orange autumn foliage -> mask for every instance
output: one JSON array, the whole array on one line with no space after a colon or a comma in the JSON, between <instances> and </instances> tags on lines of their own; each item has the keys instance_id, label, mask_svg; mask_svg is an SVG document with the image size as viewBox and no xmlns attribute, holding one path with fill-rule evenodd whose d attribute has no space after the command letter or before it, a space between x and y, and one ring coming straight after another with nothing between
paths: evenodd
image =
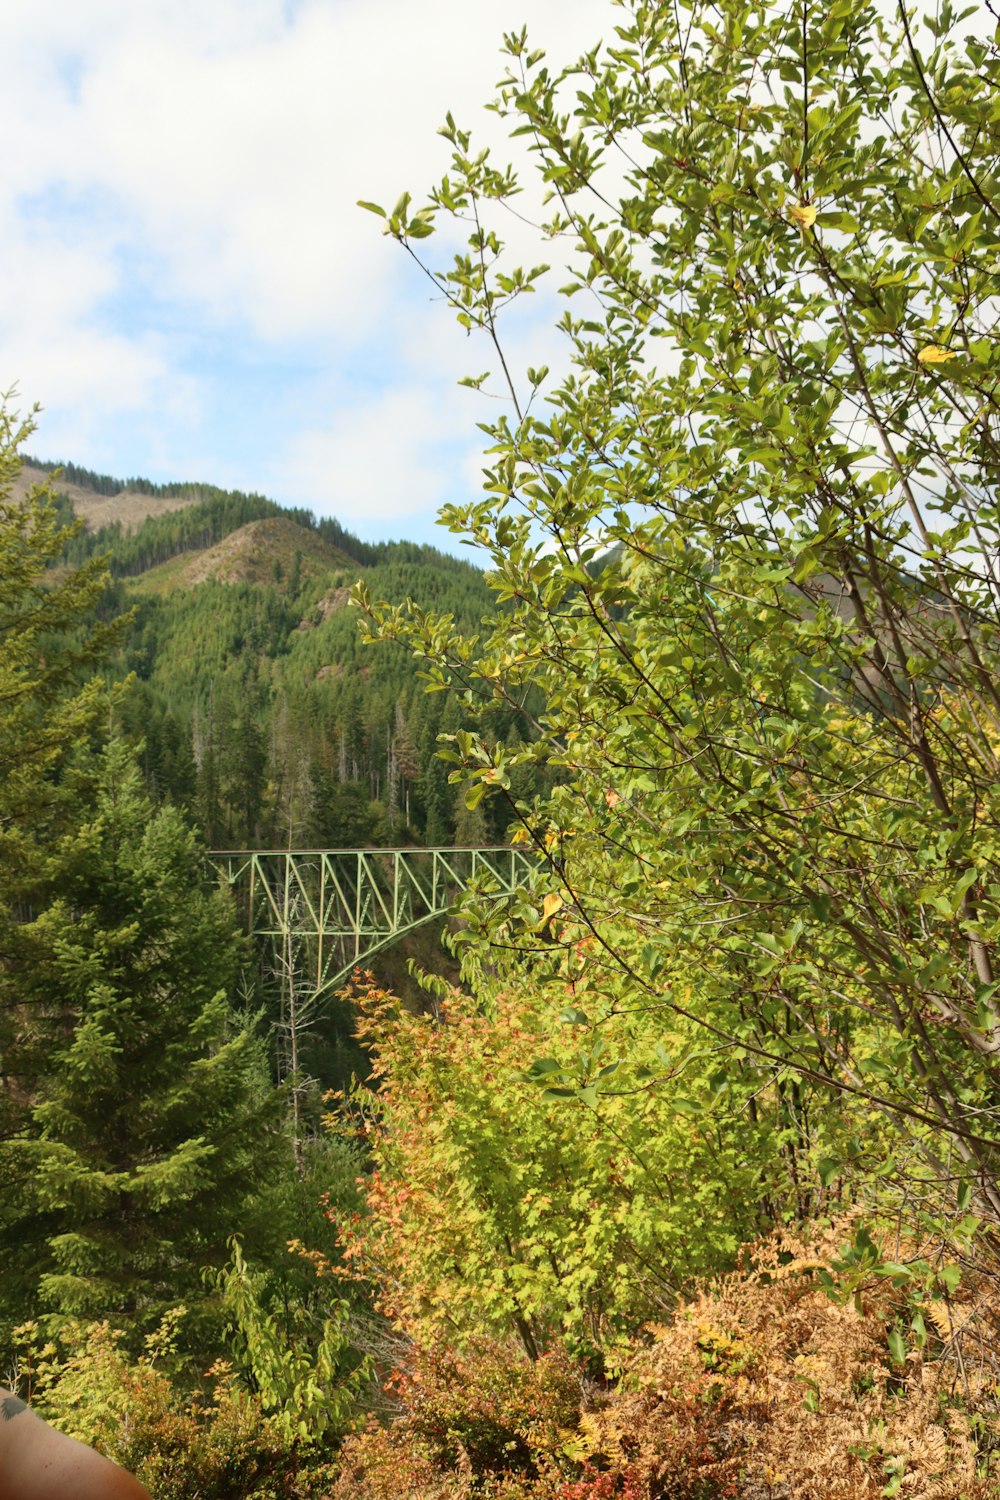
<instances>
[{"instance_id":1,"label":"orange autumn foliage","mask_svg":"<svg viewBox=\"0 0 1000 1500\"><path fill-rule=\"evenodd\" d=\"M869 1285L853 1301L835 1302L816 1280L817 1263L837 1253L833 1234L827 1244L800 1244L778 1234L756 1250L751 1267L716 1280L665 1325L650 1330L652 1342L630 1361L627 1379L612 1399L580 1419L585 1451L591 1460L627 1479L646 1500L736 1496L744 1500L868 1500L895 1495L911 1500L984 1500L997 1494L998 1472L988 1475L990 1449L1000 1445L996 1408L996 1371L980 1366L977 1374L942 1357L943 1348L909 1349L902 1365L893 1360L887 1340L900 1312L902 1295L885 1282ZM997 1310L984 1288L965 1293L964 1309L994 1320ZM691 1462L691 1440L697 1441L697 1461Z\"/></svg>"},{"instance_id":2,"label":"orange autumn foliage","mask_svg":"<svg viewBox=\"0 0 1000 1500\"><path fill-rule=\"evenodd\" d=\"M780 1234L755 1247L742 1269L707 1285L668 1322L646 1329L614 1390L577 1385L575 1408L565 1409L573 1384L543 1361L533 1366L509 1348L483 1343L468 1357L421 1352L398 1388L404 1412L388 1429L373 1428L347 1442L336 1500L474 1500L746 1500L994 1500L1000 1490L997 1370L946 1335L893 1359L888 1336L904 1311L902 1292L873 1278L853 1300L835 1301L818 1282L817 1266L836 1252L836 1233L802 1244ZM979 1356L987 1352L1000 1305L988 1286L969 1284L939 1309L942 1328L978 1325Z\"/></svg>"}]
</instances>

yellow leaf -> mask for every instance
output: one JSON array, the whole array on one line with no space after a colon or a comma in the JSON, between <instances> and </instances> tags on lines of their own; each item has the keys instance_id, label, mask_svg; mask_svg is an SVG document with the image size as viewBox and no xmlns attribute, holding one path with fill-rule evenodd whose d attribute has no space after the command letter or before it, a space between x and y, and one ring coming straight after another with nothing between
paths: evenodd
<instances>
[{"instance_id":1,"label":"yellow leaf","mask_svg":"<svg viewBox=\"0 0 1000 1500\"><path fill-rule=\"evenodd\" d=\"M817 210L814 204L802 204L789 207L789 217L803 228L811 227L814 223L817 215Z\"/></svg>"},{"instance_id":2,"label":"yellow leaf","mask_svg":"<svg viewBox=\"0 0 1000 1500\"><path fill-rule=\"evenodd\" d=\"M563 901L561 896L555 893L549 893L544 897L542 909L542 925L544 926L563 905Z\"/></svg>"},{"instance_id":3,"label":"yellow leaf","mask_svg":"<svg viewBox=\"0 0 1000 1500\"><path fill-rule=\"evenodd\" d=\"M918 361L923 364L939 364L956 357L956 352L935 344L931 344L920 350L917 356Z\"/></svg>"}]
</instances>

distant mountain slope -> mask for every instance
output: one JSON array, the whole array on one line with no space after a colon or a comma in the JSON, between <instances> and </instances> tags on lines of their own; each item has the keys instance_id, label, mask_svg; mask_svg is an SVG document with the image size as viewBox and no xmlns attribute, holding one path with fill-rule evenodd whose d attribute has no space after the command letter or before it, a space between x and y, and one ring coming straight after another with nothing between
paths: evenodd
<instances>
[{"instance_id":1,"label":"distant mountain slope","mask_svg":"<svg viewBox=\"0 0 1000 1500\"><path fill-rule=\"evenodd\" d=\"M365 567L285 517L246 524L209 549L178 556L146 574L119 579L115 587L121 607L136 607L121 665L138 679L122 711L126 727L145 742L147 772L156 791L192 808L212 847L339 847L376 844L492 842L503 838L507 820L503 807L470 811L448 780L448 767L435 758L438 734L465 728L468 716L458 693L426 693L417 662L399 646L366 647L360 639L357 611L349 605L350 587L362 577L374 595L450 613L470 636L494 604L482 572L430 550L397 548L390 560ZM501 704L489 711L491 733L509 740L516 716Z\"/></svg>"},{"instance_id":2,"label":"distant mountain slope","mask_svg":"<svg viewBox=\"0 0 1000 1500\"><path fill-rule=\"evenodd\" d=\"M122 728L143 744L147 777L155 793L189 808L212 847L480 842L504 837L504 808L469 810L448 781L448 768L434 756L438 735L464 727L468 713L458 692L425 693L417 662L399 646L368 648L362 644L349 592L362 577L375 596L449 613L468 636L496 606L481 569L422 544L362 542L332 518L284 508L265 497L196 483L157 486L141 479L124 481L66 464L53 482L66 518L83 517L87 528L66 542L65 562L75 566L96 553L106 556L113 579L102 613L134 612L117 668L135 679L120 711ZM521 729L515 711L498 703L487 710L487 732L506 739ZM16 493L46 479L53 465L26 463Z\"/></svg>"},{"instance_id":3,"label":"distant mountain slope","mask_svg":"<svg viewBox=\"0 0 1000 1500\"><path fill-rule=\"evenodd\" d=\"M84 484L71 482L63 476L52 480L50 470L26 461L13 485L13 496L21 500L31 487L51 482L54 489L70 501L77 516L83 520L88 531L92 532L117 523L125 533L133 531L147 518L160 516L196 503L198 497L196 493L180 494L148 493L123 487L113 494L103 494Z\"/></svg>"},{"instance_id":4,"label":"distant mountain slope","mask_svg":"<svg viewBox=\"0 0 1000 1500\"><path fill-rule=\"evenodd\" d=\"M327 577L333 571L348 568L357 576L363 569L347 553L286 515L278 515L252 521L230 532L211 546L184 554L144 572L136 579L134 587L141 592L163 593L171 589L195 587L208 581L261 586L280 585L287 579L294 593L307 580Z\"/></svg>"},{"instance_id":5,"label":"distant mountain slope","mask_svg":"<svg viewBox=\"0 0 1000 1500\"><path fill-rule=\"evenodd\" d=\"M13 488L15 498L23 496L34 483L49 482L67 512L85 521L85 531L66 546L66 561L75 566L96 553L107 555L114 577L137 577L184 553L200 552L220 542L231 533L253 521L280 517L297 525L337 550L339 560L363 567L386 563L439 565L460 575L481 577L480 570L427 545L398 541L368 543L351 533L333 516L318 517L306 508L286 507L258 493L227 490L200 482L181 482L158 485L142 478L121 480L68 463L55 465L28 458ZM169 579L171 586L182 577L179 568Z\"/></svg>"},{"instance_id":6,"label":"distant mountain slope","mask_svg":"<svg viewBox=\"0 0 1000 1500\"><path fill-rule=\"evenodd\" d=\"M333 518L283 508L268 498L198 483L159 486L97 474L67 463L53 483L62 519L83 518L86 529L66 539L63 564L75 567L96 554L106 558L111 577L101 616L130 615L119 657L107 665L107 675L133 679L115 712L115 725L140 748L148 785L156 800L174 802L193 815L209 848L346 847L491 844L505 840L509 815L500 801L470 809L437 756L438 738L470 726L464 690L427 692L418 661L398 644L369 648L362 641L351 589L362 578L373 596L449 614L468 638L497 607L481 568L425 544L361 541ZM377 962L379 976L398 993L407 992L406 958L440 965L429 929ZM508 704L487 703L479 723L488 736L507 741L531 732ZM318 1077L340 1079L329 1059L351 1044L334 1009L319 1038L330 1056L306 1063ZM528 797L551 777L545 768L513 772L513 793ZM21 496L56 466L28 461L14 491Z\"/></svg>"}]
</instances>

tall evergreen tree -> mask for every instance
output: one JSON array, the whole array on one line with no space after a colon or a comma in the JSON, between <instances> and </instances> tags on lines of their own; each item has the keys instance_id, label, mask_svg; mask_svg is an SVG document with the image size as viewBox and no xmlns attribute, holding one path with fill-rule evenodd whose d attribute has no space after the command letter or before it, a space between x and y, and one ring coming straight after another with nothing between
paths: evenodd
<instances>
[{"instance_id":1,"label":"tall evergreen tree","mask_svg":"<svg viewBox=\"0 0 1000 1500\"><path fill-rule=\"evenodd\" d=\"M59 559L72 528L67 529L53 495L44 489L34 489L22 500L11 494L21 463L17 452L35 425L6 409L0 400L0 872L5 906L15 894L29 891L39 868L38 850L60 823L60 810L65 804L60 774L70 751L107 711L106 691L99 681L84 682L116 633L116 627L93 622L93 611L106 583L103 563L98 560L54 578L49 567Z\"/></svg>"},{"instance_id":2,"label":"tall evergreen tree","mask_svg":"<svg viewBox=\"0 0 1000 1500\"><path fill-rule=\"evenodd\" d=\"M36 487L21 499L12 494L20 466L19 449L34 428L32 418L22 419L0 401L0 1140L19 1128L36 1037L31 1012L25 1007L21 979L26 967L22 919L57 874L52 850L74 815L73 789L65 773L70 755L109 712L105 685L92 678L93 666L117 635L117 626L96 621L95 611L105 585L103 562L94 559L80 569L51 573L74 529L50 492ZM9 1204L17 1199L20 1189L0 1171L0 1230Z\"/></svg>"},{"instance_id":3,"label":"tall evergreen tree","mask_svg":"<svg viewBox=\"0 0 1000 1500\"><path fill-rule=\"evenodd\" d=\"M420 742L421 769L418 790L424 813L424 842L430 846L447 844L453 836L453 816L454 794L448 783L448 771L444 762L437 757L437 724L432 718L426 718Z\"/></svg>"},{"instance_id":4,"label":"tall evergreen tree","mask_svg":"<svg viewBox=\"0 0 1000 1500\"><path fill-rule=\"evenodd\" d=\"M278 1097L269 1082L260 1044L249 1026L234 1017L230 1001L240 965L240 940L224 895L206 886L200 848L177 808L153 810L132 751L114 739L102 755L94 811L68 843L68 873L59 899L27 928L37 956L29 988L45 1018L49 1042L48 1064L20 1135L2 1149L26 1184L24 1214L13 1227L22 1265L38 1286L42 1305L58 1315L116 1315L141 1327L166 1304L203 1297L202 1267L225 1260L227 1235L246 1227L247 1203L283 1148Z\"/></svg>"}]
</instances>

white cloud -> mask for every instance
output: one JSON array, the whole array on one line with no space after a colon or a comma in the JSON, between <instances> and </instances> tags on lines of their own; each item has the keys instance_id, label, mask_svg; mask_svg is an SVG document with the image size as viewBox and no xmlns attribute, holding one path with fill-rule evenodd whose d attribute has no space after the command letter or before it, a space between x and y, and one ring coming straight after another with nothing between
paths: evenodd
<instances>
[{"instance_id":1,"label":"white cloud","mask_svg":"<svg viewBox=\"0 0 1000 1500\"><path fill-rule=\"evenodd\" d=\"M465 454L457 450L457 402L444 400L430 388L392 385L358 406L347 403L331 412L328 424L298 434L286 470L289 491L325 511L333 511L348 528L368 537L381 529L405 536L405 519L413 515L433 513L455 483L455 474L462 470Z\"/></svg>"},{"instance_id":2,"label":"white cloud","mask_svg":"<svg viewBox=\"0 0 1000 1500\"><path fill-rule=\"evenodd\" d=\"M74 0L74 5L40 6L33 0L7 0L0 15L8 126L0 208L5 299L0 311L1 385L17 378L26 397L46 404L53 430L79 436L86 451L64 455L108 467L126 431L175 455L175 472L191 474L188 452L213 461L206 418L223 396L206 388L225 379L221 369L199 368L199 337L210 331L228 342L234 365L244 346L271 348L277 359L300 357L315 367L316 392L304 402L303 431L287 433L288 450L316 456L360 451L362 436L396 447L379 462L399 469L384 494L407 492L423 506L440 497L430 450L453 443L452 420L476 443L474 411L434 384L452 380L466 360L445 311L426 321L427 290L398 248L380 237L377 222L354 206L358 197L390 200L405 186L419 195L447 166L449 148L433 133L448 109L475 129L500 126L480 110L501 70L499 34L527 18L530 32L562 62L610 30L616 15L607 0L523 0L516 16L455 0L212 0ZM385 390L352 398L350 431L334 409L327 429L315 420L325 392L345 384L348 361L393 346L402 362L384 371ZM420 352L391 337L393 321L420 330ZM113 443L85 441L121 421ZM238 461L218 448L218 469L231 474ZM143 469L143 453L133 451L130 468Z\"/></svg>"},{"instance_id":3,"label":"white cloud","mask_svg":"<svg viewBox=\"0 0 1000 1500\"><path fill-rule=\"evenodd\" d=\"M419 193L447 163L448 149L433 133L449 107L461 118L478 115L499 70L499 26L492 12L452 0L313 1L281 25L284 7L271 2L216 4L194 17L192 5L78 0L76 43L61 50L75 61L76 88L58 87L50 33L44 97L23 82L18 91L14 150L21 167L13 182L24 192L47 183L102 192L111 214L122 214L157 257L173 292L204 302L214 317L237 318L269 337L358 325L360 309L396 271L397 261L379 241L377 226L355 207L358 197L390 198L407 185ZM580 23L589 14L606 14L604 5L535 0L535 8L559 33L593 34ZM21 8L21 47L32 61L40 48ZM78 22L89 10L96 11L95 46Z\"/></svg>"}]
</instances>

